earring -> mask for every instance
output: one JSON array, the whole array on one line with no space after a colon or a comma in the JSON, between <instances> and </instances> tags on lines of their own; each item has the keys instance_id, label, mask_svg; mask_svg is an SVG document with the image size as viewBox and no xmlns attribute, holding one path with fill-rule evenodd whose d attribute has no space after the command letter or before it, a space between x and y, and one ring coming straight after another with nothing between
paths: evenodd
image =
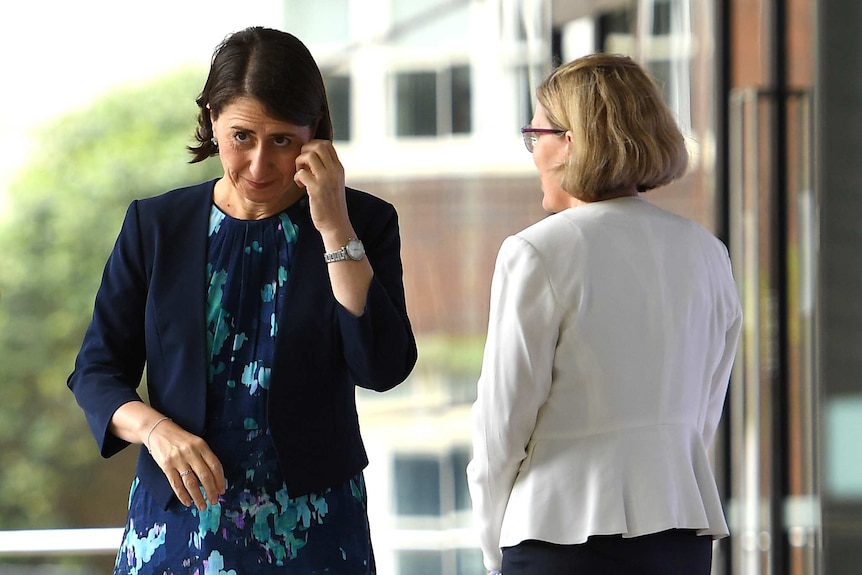
<instances>
[{"instance_id":1,"label":"earring","mask_svg":"<svg viewBox=\"0 0 862 575\"><path fill-rule=\"evenodd\" d=\"M218 147L218 142L216 138L214 137L210 139L213 146Z\"/></svg>"}]
</instances>

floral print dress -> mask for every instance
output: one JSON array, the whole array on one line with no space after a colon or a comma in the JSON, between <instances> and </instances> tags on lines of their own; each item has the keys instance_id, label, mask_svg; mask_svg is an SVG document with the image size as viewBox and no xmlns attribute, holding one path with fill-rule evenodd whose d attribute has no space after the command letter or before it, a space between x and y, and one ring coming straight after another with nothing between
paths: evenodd
<instances>
[{"instance_id":1,"label":"floral print dress","mask_svg":"<svg viewBox=\"0 0 862 575\"><path fill-rule=\"evenodd\" d=\"M361 473L335 488L294 498L287 492L268 427L266 405L279 318L289 279L292 252L299 231L285 212L262 220L240 220L230 217L213 205L210 220L207 275L207 337L210 366L208 380L206 441L220 459L227 479L227 492L203 512L175 501L166 511L156 504L136 478L132 485L127 526L115 566L115 575L241 575L252 574L314 575L319 574L374 575L375 569L368 525L364 479Z\"/></svg>"}]
</instances>

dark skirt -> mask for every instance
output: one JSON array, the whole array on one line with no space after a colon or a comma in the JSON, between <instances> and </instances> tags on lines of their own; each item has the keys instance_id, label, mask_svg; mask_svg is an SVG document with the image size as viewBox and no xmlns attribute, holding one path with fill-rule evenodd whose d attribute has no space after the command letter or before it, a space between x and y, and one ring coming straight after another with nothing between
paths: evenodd
<instances>
[{"instance_id":1,"label":"dark skirt","mask_svg":"<svg viewBox=\"0 0 862 575\"><path fill-rule=\"evenodd\" d=\"M502 571L503 575L664 575L710 575L712 559L712 538L708 536L698 536L694 530L671 530L628 539L618 535L590 537L584 544L560 545L531 540L503 549Z\"/></svg>"}]
</instances>

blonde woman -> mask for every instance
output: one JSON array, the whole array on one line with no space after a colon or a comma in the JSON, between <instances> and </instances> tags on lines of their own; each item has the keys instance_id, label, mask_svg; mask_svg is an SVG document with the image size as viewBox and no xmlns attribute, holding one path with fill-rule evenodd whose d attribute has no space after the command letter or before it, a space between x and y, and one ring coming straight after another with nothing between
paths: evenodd
<instances>
[{"instance_id":1,"label":"blonde woman","mask_svg":"<svg viewBox=\"0 0 862 575\"><path fill-rule=\"evenodd\" d=\"M503 241L492 281L490 319L477 399L473 409L474 457L467 470L486 570L513 574L707 575L711 570L712 540L729 534L707 452L719 421L743 319L725 245L698 224L658 208L639 194L667 184L685 174L688 159L683 137L651 78L629 57L596 53L557 68L538 89L535 116L522 132L541 179L544 209L554 214Z\"/></svg>"}]
</instances>

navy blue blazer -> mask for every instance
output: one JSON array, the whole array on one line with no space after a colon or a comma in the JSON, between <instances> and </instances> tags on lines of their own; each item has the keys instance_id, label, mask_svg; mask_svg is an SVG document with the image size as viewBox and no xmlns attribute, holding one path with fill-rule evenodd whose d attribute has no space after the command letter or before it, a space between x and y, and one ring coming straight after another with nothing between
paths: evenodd
<instances>
[{"instance_id":1,"label":"navy blue blazer","mask_svg":"<svg viewBox=\"0 0 862 575\"><path fill-rule=\"evenodd\" d=\"M357 318L335 301L330 285L321 236L313 226L306 196L287 210L299 230L284 307L281 313L267 407L271 432L289 493L294 497L336 485L358 473L369 463L360 435L355 402L355 386L384 392L405 380L417 360L416 346L405 304L397 213L392 205L369 194L347 188L347 208L357 236L362 239L374 273L363 315ZM205 320L207 240L214 181L131 202L96 296L93 316L67 384L83 410L104 458L130 445L107 430L113 414L122 404L142 399L137 391L145 367L149 404L188 431L203 437L206 432L205 409L208 365ZM174 496L169 483L146 449L141 447L136 473L154 500L167 508Z\"/></svg>"}]
</instances>

